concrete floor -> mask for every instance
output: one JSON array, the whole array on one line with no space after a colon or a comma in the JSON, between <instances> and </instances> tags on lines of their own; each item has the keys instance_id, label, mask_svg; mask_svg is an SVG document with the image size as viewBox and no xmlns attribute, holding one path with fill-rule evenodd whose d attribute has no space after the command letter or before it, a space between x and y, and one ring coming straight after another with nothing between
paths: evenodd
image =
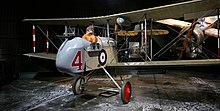
<instances>
[{"instance_id":1,"label":"concrete floor","mask_svg":"<svg viewBox=\"0 0 220 111\"><path fill-rule=\"evenodd\" d=\"M144 74L143 72L139 74L127 75L122 75L123 78L130 81L132 85L132 94L131 101L127 104L122 104L120 100L119 94L116 92L109 92L102 89L113 89L117 90L116 86L113 83L110 79L105 76L94 76L87 82L85 90L82 95L74 95L72 92L71 85L73 78L61 75L52 76L50 75L45 75L41 76L37 75L33 78L21 78L16 80L11 83L0 88L0 111L28 111L32 110L39 111L49 110L54 111L54 110L59 111L101 111L105 110L116 111L177 111L216 111L220 110L220 76L215 74L192 72L194 71L185 71L169 70L165 73L150 73ZM119 77L116 76L116 79L119 84L121 83Z\"/></svg>"}]
</instances>

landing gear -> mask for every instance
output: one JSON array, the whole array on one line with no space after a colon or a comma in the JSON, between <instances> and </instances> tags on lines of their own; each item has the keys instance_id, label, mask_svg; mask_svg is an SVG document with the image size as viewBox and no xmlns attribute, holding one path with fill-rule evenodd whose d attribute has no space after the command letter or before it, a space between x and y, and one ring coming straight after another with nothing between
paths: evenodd
<instances>
[{"instance_id":1,"label":"landing gear","mask_svg":"<svg viewBox=\"0 0 220 111\"><path fill-rule=\"evenodd\" d=\"M122 87L120 87L120 86L111 75L104 67L105 63L106 65L107 58L107 54L105 50L103 49L102 49L99 54L98 59L99 64L102 69L103 69L106 74L113 82L117 87L119 89L121 102L124 104L126 104L130 102L131 96L131 83L128 81L123 81L121 77L121 79L123 82ZM77 77L73 80L72 87L73 92L76 96L77 95L81 94L84 90L84 86L90 78L91 76L89 75L93 73L91 73L85 76L88 76L86 77L90 76L85 82L85 78L83 77L84 73L81 74L83 75ZM84 71L85 73L86 69L84 69ZM85 66L86 68L86 65Z\"/></svg>"},{"instance_id":2,"label":"landing gear","mask_svg":"<svg viewBox=\"0 0 220 111\"><path fill-rule=\"evenodd\" d=\"M101 66L104 70L106 73L117 87L119 89L121 102L124 104L126 104L130 102L131 96L132 91L131 84L128 80L124 81L121 87L119 85L107 71L103 66ZM83 86L86 84L85 79L84 77L80 76L78 77L77 77L73 80L72 87L72 88L74 95L78 95L83 93L81 92L83 92L85 87Z\"/></svg>"},{"instance_id":3,"label":"landing gear","mask_svg":"<svg viewBox=\"0 0 220 111\"><path fill-rule=\"evenodd\" d=\"M119 86L119 85L114 79L111 75L104 67L105 63L106 65L107 58L107 54L105 50L103 49L99 52L98 61L101 67L107 75L113 82L117 87L119 89L121 100L123 104L128 104L126 103L130 102L131 94L131 85L129 81L125 81L122 85L122 87Z\"/></svg>"},{"instance_id":4,"label":"landing gear","mask_svg":"<svg viewBox=\"0 0 220 111\"><path fill-rule=\"evenodd\" d=\"M84 90L83 84L84 86L85 82L85 79L82 77L78 77L74 79L72 85L72 89L74 94L77 95L81 94Z\"/></svg>"},{"instance_id":5,"label":"landing gear","mask_svg":"<svg viewBox=\"0 0 220 111\"><path fill-rule=\"evenodd\" d=\"M130 102L131 96L131 85L129 81L125 81L122 86L121 91L120 89L120 94L121 100L123 104L128 104L126 103Z\"/></svg>"},{"instance_id":6,"label":"landing gear","mask_svg":"<svg viewBox=\"0 0 220 111\"><path fill-rule=\"evenodd\" d=\"M130 102L131 96L131 91L132 93L131 89L131 85L129 81L125 81L122 85L122 87L119 86L119 85L107 71L103 66L101 66L105 72L113 82L118 88L120 90L120 94L121 100L123 104L128 104L126 103Z\"/></svg>"}]
</instances>

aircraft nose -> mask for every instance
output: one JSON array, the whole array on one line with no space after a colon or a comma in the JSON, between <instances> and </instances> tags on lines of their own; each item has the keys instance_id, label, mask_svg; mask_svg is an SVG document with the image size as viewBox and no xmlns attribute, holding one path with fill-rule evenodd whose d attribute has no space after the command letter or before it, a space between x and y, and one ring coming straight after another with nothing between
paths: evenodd
<instances>
[{"instance_id":1,"label":"aircraft nose","mask_svg":"<svg viewBox=\"0 0 220 111\"><path fill-rule=\"evenodd\" d=\"M91 43L79 37L75 38L66 42L62 47L62 50L59 50L56 57L56 65L57 69L61 72L67 73L71 73L82 72L84 61L84 48L88 47Z\"/></svg>"}]
</instances>

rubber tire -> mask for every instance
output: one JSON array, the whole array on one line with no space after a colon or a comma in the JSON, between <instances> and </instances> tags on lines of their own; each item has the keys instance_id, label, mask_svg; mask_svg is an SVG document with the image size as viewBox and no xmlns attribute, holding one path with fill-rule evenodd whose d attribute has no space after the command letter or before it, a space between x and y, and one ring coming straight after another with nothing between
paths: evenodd
<instances>
[{"instance_id":1,"label":"rubber tire","mask_svg":"<svg viewBox=\"0 0 220 111\"><path fill-rule=\"evenodd\" d=\"M123 104L126 104L130 102L131 96L132 91L130 82L129 81L125 81L122 86L120 93L121 100Z\"/></svg>"},{"instance_id":2,"label":"rubber tire","mask_svg":"<svg viewBox=\"0 0 220 111\"><path fill-rule=\"evenodd\" d=\"M79 95L80 94L84 91L84 87L81 85L85 83L85 79L82 77L76 77L73 81L72 86L72 90L75 95Z\"/></svg>"}]
</instances>

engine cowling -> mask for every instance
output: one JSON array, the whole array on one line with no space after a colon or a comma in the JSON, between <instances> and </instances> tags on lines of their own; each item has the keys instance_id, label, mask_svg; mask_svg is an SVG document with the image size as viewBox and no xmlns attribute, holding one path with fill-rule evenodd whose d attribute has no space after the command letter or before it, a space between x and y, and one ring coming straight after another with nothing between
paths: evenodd
<instances>
[{"instance_id":1,"label":"engine cowling","mask_svg":"<svg viewBox=\"0 0 220 111\"><path fill-rule=\"evenodd\" d=\"M91 43L79 37L77 37L70 40L66 40L60 47L57 54L56 59L56 66L59 72L68 73L68 74L79 73L84 71L84 63L85 65L84 56L84 52L85 54L84 48L88 47Z\"/></svg>"}]
</instances>

